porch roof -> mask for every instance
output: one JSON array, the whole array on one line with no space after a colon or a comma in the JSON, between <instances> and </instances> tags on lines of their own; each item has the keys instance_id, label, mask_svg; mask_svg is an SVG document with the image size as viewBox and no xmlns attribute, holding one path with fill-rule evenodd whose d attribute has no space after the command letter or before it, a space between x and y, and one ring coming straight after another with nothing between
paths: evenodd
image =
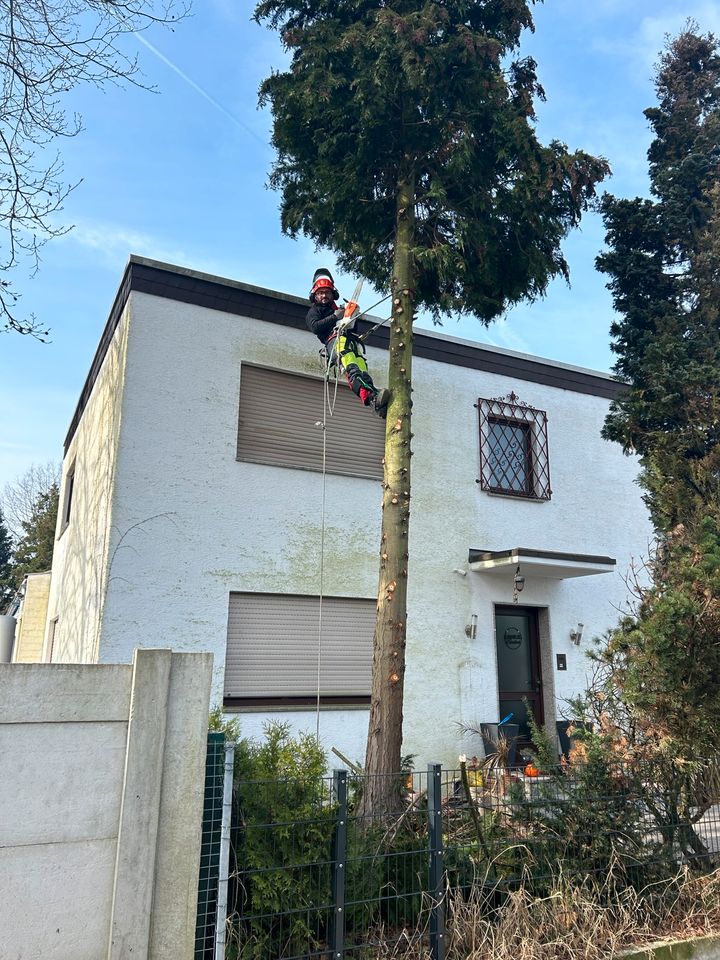
<instances>
[{"instance_id":1,"label":"porch roof","mask_svg":"<svg viewBox=\"0 0 720 960\"><path fill-rule=\"evenodd\" d=\"M616 559L607 556L547 551L521 547L516 547L499 551L476 549L469 549L468 567L471 571L487 574L506 574L520 566L520 574L553 579L564 579L612 572L616 565Z\"/></svg>"}]
</instances>

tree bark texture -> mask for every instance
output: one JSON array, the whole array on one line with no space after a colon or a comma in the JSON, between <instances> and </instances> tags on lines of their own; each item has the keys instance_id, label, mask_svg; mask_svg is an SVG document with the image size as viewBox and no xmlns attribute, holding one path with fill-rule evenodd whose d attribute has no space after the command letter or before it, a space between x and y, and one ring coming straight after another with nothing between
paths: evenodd
<instances>
[{"instance_id":1,"label":"tree bark texture","mask_svg":"<svg viewBox=\"0 0 720 960\"><path fill-rule=\"evenodd\" d=\"M360 815L375 819L384 819L402 808L402 780L400 776L407 612L408 536L410 509L411 423L411 401L414 292L414 266L412 252L414 233L414 176L400 175L397 194L396 237L392 286L392 318L390 330L388 384L391 394L386 423L382 519L377 609L374 643L371 699L365 770L366 778Z\"/></svg>"}]
</instances>

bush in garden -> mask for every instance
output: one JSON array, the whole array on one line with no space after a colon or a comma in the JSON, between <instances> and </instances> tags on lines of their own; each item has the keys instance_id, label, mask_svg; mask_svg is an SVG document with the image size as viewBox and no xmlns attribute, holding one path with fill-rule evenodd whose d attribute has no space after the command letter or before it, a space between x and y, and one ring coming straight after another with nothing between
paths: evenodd
<instances>
[{"instance_id":1,"label":"bush in garden","mask_svg":"<svg viewBox=\"0 0 720 960\"><path fill-rule=\"evenodd\" d=\"M237 956L246 960L257 957L303 954L320 946L325 938L331 887L330 860L335 824L335 808L330 798L325 754L313 735L291 736L288 723L267 723L263 743L241 738L236 744L233 808L233 842L238 880L235 893Z\"/></svg>"}]
</instances>

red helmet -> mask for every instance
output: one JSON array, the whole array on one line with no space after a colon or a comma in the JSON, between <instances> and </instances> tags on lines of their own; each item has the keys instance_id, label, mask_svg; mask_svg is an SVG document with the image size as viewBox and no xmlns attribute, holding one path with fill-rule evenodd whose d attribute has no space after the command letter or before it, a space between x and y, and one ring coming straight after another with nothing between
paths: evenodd
<instances>
[{"instance_id":1,"label":"red helmet","mask_svg":"<svg viewBox=\"0 0 720 960\"><path fill-rule=\"evenodd\" d=\"M312 288L310 292L309 299L313 301L317 291L321 289L330 289L334 300L339 299L339 294L335 286L332 275L328 269L320 268L314 272Z\"/></svg>"}]
</instances>

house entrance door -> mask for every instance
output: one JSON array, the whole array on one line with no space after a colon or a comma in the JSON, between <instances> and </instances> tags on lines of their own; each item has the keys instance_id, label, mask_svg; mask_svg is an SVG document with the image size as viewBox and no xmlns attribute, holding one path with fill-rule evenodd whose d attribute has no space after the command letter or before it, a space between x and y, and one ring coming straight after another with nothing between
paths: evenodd
<instances>
[{"instance_id":1,"label":"house entrance door","mask_svg":"<svg viewBox=\"0 0 720 960\"><path fill-rule=\"evenodd\" d=\"M530 608L497 606L495 610L496 640L499 698L499 720L513 713L511 722L519 724L519 740L521 745L530 741L530 731L527 714L526 701L538 725L542 725L544 718L537 610Z\"/></svg>"}]
</instances>

